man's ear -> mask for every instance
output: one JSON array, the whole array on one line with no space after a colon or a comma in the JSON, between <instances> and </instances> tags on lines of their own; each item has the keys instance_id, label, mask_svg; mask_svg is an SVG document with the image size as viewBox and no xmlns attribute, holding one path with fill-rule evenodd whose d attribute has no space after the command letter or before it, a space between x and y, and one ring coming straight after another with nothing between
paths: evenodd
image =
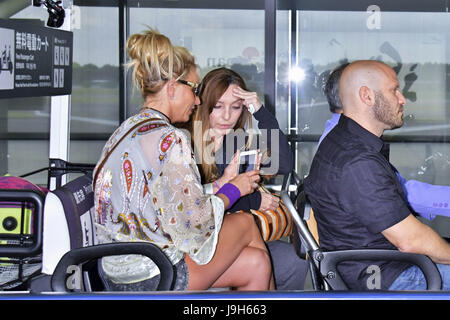
<instances>
[{"instance_id":1,"label":"man's ear","mask_svg":"<svg viewBox=\"0 0 450 320\"><path fill-rule=\"evenodd\" d=\"M373 106L375 103L375 96L374 92L370 88L366 86L362 86L359 90L359 94L360 100L368 106Z\"/></svg>"}]
</instances>

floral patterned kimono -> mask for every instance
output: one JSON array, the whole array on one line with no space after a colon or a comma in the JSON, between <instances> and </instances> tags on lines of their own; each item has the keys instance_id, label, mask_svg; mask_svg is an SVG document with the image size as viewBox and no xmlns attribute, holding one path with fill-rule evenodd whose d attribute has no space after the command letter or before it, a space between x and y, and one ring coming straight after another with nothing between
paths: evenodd
<instances>
[{"instance_id":1,"label":"floral patterned kimono","mask_svg":"<svg viewBox=\"0 0 450 320\"><path fill-rule=\"evenodd\" d=\"M162 113L152 109L148 109L128 119L116 130L107 142L94 172L95 182L95 217L97 236L100 243L107 243L117 241L148 241L160 247L174 264L180 261L186 253L198 264L206 264L211 260L214 254L224 214L224 205L221 199L213 195L206 195L203 191L200 175L187 137L182 131L174 127ZM121 255L102 258L102 266L105 273L114 283L132 283L148 279L158 274L159 270L149 258L138 255Z\"/></svg>"}]
</instances>

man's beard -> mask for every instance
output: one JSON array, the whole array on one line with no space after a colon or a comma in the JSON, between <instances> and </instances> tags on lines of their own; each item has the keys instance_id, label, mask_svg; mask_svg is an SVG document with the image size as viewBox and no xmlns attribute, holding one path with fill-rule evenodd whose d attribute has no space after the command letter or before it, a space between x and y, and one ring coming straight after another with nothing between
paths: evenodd
<instances>
[{"instance_id":1,"label":"man's beard","mask_svg":"<svg viewBox=\"0 0 450 320\"><path fill-rule=\"evenodd\" d=\"M381 122L387 125L389 129L395 129L401 127L403 124L403 117L398 114L399 109L397 107L394 111L394 106L390 104L388 100L384 96L381 92L375 92L375 98L374 111L376 119Z\"/></svg>"}]
</instances>

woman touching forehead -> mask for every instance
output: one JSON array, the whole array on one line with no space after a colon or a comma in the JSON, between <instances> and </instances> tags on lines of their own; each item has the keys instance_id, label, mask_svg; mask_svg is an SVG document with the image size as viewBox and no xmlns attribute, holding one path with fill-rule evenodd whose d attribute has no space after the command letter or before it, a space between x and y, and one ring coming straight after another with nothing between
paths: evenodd
<instances>
[{"instance_id":1,"label":"woman touching forehead","mask_svg":"<svg viewBox=\"0 0 450 320\"><path fill-rule=\"evenodd\" d=\"M209 116L210 128L214 130L215 135L224 135L228 134L231 130L235 128L242 114L243 108L243 103L242 99L234 95L234 90L239 86L235 84L231 84L224 93L219 99L213 107L212 111Z\"/></svg>"}]
</instances>

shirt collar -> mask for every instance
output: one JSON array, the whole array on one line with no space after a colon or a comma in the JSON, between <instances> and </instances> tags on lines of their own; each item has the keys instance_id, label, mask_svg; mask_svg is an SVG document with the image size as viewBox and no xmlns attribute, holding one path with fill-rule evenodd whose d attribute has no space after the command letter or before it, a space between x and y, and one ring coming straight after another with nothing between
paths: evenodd
<instances>
[{"instance_id":1,"label":"shirt collar","mask_svg":"<svg viewBox=\"0 0 450 320\"><path fill-rule=\"evenodd\" d=\"M170 124L171 124L171 120L167 115L160 111L150 107L149 109L153 112L156 113L161 116L163 120L165 120Z\"/></svg>"},{"instance_id":2,"label":"shirt collar","mask_svg":"<svg viewBox=\"0 0 450 320\"><path fill-rule=\"evenodd\" d=\"M341 114L337 113L333 113L332 117L329 121L335 124L337 124L339 121Z\"/></svg>"},{"instance_id":3,"label":"shirt collar","mask_svg":"<svg viewBox=\"0 0 450 320\"><path fill-rule=\"evenodd\" d=\"M389 157L389 144L385 143L382 139L378 137L361 126L356 122L350 118L342 114L339 120L339 125L351 133L357 136L364 144L369 146L377 152L379 152L388 159Z\"/></svg>"}]
</instances>

